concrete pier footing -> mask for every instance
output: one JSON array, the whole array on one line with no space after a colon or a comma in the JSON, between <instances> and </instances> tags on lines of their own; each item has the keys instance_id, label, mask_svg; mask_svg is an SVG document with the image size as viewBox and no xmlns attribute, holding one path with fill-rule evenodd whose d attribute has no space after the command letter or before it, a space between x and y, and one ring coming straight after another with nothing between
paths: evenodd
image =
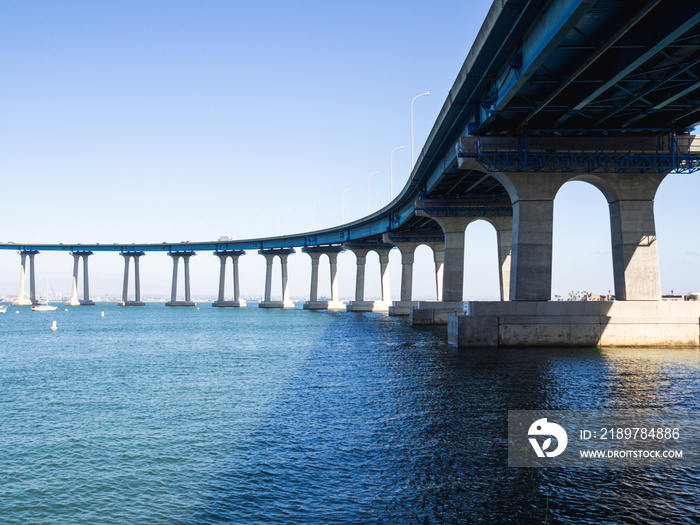
<instances>
[{"instance_id":1,"label":"concrete pier footing","mask_svg":"<svg viewBox=\"0 0 700 525\"><path fill-rule=\"evenodd\" d=\"M418 301L402 300L400 301L394 301L388 310L390 316L409 316L412 309L416 308L418 305Z\"/></svg>"},{"instance_id":2,"label":"concrete pier footing","mask_svg":"<svg viewBox=\"0 0 700 525\"><path fill-rule=\"evenodd\" d=\"M601 347L653 347L700 346L700 302L640 301L531 301L514 301L510 302L464 302L462 314L449 316L448 327L448 343L461 348L476 347L530 347L534 346Z\"/></svg>"},{"instance_id":3,"label":"concrete pier footing","mask_svg":"<svg viewBox=\"0 0 700 525\"><path fill-rule=\"evenodd\" d=\"M419 301L417 307L410 310L410 320L413 325L447 325L449 316L463 313L463 301Z\"/></svg>"},{"instance_id":4,"label":"concrete pier footing","mask_svg":"<svg viewBox=\"0 0 700 525\"><path fill-rule=\"evenodd\" d=\"M377 301L355 300L347 303L346 310L349 312L388 312L390 307L392 303L385 301Z\"/></svg>"},{"instance_id":5,"label":"concrete pier footing","mask_svg":"<svg viewBox=\"0 0 700 525\"><path fill-rule=\"evenodd\" d=\"M269 300L271 301L263 301L258 304L259 308L269 308L288 309L292 309L295 307L295 303L292 301L286 300L288 301L275 301Z\"/></svg>"},{"instance_id":6,"label":"concrete pier footing","mask_svg":"<svg viewBox=\"0 0 700 525\"><path fill-rule=\"evenodd\" d=\"M303 309L308 310L345 310L346 306L344 302L340 301L334 301L308 301L303 304Z\"/></svg>"}]
</instances>

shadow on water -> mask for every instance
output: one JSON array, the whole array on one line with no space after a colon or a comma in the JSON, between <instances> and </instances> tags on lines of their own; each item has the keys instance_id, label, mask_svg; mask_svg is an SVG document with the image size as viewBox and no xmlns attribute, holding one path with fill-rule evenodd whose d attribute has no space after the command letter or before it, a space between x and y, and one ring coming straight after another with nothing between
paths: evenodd
<instances>
[{"instance_id":1,"label":"shadow on water","mask_svg":"<svg viewBox=\"0 0 700 525\"><path fill-rule=\"evenodd\" d=\"M503 349L456 350L446 345L443 328L414 329L404 320L373 314L320 314L334 316L325 332L281 390L274 404L245 440L233 444L220 474L194 515L193 523L590 523L697 523L698 480L697 470L609 469L519 469L507 467L507 410L571 410L640 407L670 407L698 410L700 369L697 350Z\"/></svg>"}]
</instances>

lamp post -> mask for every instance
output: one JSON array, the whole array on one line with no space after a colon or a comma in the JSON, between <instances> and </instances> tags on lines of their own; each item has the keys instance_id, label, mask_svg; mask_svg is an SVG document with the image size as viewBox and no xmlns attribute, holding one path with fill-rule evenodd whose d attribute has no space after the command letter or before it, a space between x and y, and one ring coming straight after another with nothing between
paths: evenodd
<instances>
[{"instance_id":1,"label":"lamp post","mask_svg":"<svg viewBox=\"0 0 700 525\"><path fill-rule=\"evenodd\" d=\"M404 149L404 146L400 146L393 149L390 155L390 200L393 200L393 156L394 152L400 149Z\"/></svg>"},{"instance_id":2,"label":"lamp post","mask_svg":"<svg viewBox=\"0 0 700 525\"><path fill-rule=\"evenodd\" d=\"M346 221L345 216L345 193L352 190L350 189L352 188L348 188L342 191L342 222L344 225Z\"/></svg>"},{"instance_id":3,"label":"lamp post","mask_svg":"<svg viewBox=\"0 0 700 525\"><path fill-rule=\"evenodd\" d=\"M413 104L418 97L431 95L427 92L415 96L411 102L411 157L411 166L413 169L415 160L414 159L414 143L413 120Z\"/></svg>"},{"instance_id":4,"label":"lamp post","mask_svg":"<svg viewBox=\"0 0 700 525\"><path fill-rule=\"evenodd\" d=\"M370 212L370 204L371 194L370 190L371 186L371 176L379 173L379 171L377 170L369 174L368 179L368 215Z\"/></svg>"}]
</instances>

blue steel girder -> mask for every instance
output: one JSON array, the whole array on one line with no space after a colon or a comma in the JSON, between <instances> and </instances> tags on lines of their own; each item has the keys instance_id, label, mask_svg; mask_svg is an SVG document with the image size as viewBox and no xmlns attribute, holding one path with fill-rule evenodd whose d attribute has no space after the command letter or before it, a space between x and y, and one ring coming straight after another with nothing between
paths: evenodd
<instances>
[{"instance_id":1,"label":"blue steel girder","mask_svg":"<svg viewBox=\"0 0 700 525\"><path fill-rule=\"evenodd\" d=\"M540 67L546 58L569 33L595 2L595 0L556 0L549 3L540 16L537 23L532 26L523 38L518 55L521 66L519 70L514 69L512 61L503 67L494 81L491 92L492 98L491 103L487 106L482 103L480 120L482 129L488 127Z\"/></svg>"},{"instance_id":2,"label":"blue steel girder","mask_svg":"<svg viewBox=\"0 0 700 525\"><path fill-rule=\"evenodd\" d=\"M510 60L501 59L499 69L481 88L480 103L475 105L469 133L477 135L560 130L564 133L603 133L613 129L626 133L663 133L670 130L684 131L693 127L700 116L700 2L681 2L670 0L553 0L543 5L526 5L523 9L539 10L536 17L527 29L514 34Z\"/></svg>"},{"instance_id":3,"label":"blue steel girder","mask_svg":"<svg viewBox=\"0 0 700 525\"><path fill-rule=\"evenodd\" d=\"M575 173L615 172L654 173L692 173L700 170L700 141L691 136L676 137L671 135L662 137L556 137L519 136L509 137L464 137L460 142L459 158L479 162L487 172L522 172L533 171Z\"/></svg>"}]
</instances>

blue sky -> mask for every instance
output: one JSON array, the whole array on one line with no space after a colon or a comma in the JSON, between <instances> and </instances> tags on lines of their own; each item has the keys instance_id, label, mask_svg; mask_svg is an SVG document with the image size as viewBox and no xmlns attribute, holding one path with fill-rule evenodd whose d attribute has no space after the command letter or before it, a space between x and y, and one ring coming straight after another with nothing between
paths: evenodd
<instances>
[{"instance_id":1,"label":"blue sky","mask_svg":"<svg viewBox=\"0 0 700 525\"><path fill-rule=\"evenodd\" d=\"M471 46L491 1L351 1L248 2L236 1L63 2L1 0L0 5L0 67L3 72L1 93L0 168L3 184L3 242L153 242L275 235L331 226L341 222L342 191L347 188L346 205L350 221L367 213L368 175L373 171L370 206L374 211L389 200L390 150L405 145L394 156L394 187L397 192L410 172L410 101L417 93L432 92L415 103L415 147L419 152ZM554 292L564 294L571 290L606 292L612 285L607 207L600 193L582 183L570 183L562 189L555 204ZM700 247L686 233L700 225L697 203L698 176L670 176L657 197L657 220L664 292L700 290ZM496 294L495 233L481 222L468 228L467 296L486 298ZM94 293L120 293L122 258L102 253L90 259L91 288ZM152 254L143 260L143 293L164 293L169 289L171 265L168 257ZM66 254L45 254L36 259L38 276L49 274L54 287L68 294L72 259ZM203 253L192 261L193 291L199 295L214 295L218 276L216 257ZM243 293L263 293L264 258L250 252L242 261ZM16 294L19 255L0 251L0 294ZM309 258L301 253L289 259L292 295L308 294ZM418 252L415 291L426 298L434 293L429 250ZM354 255L341 255L341 295L353 295ZM368 268L368 296L378 293L378 269ZM399 292L399 256L392 253L393 295Z\"/></svg>"}]
</instances>

